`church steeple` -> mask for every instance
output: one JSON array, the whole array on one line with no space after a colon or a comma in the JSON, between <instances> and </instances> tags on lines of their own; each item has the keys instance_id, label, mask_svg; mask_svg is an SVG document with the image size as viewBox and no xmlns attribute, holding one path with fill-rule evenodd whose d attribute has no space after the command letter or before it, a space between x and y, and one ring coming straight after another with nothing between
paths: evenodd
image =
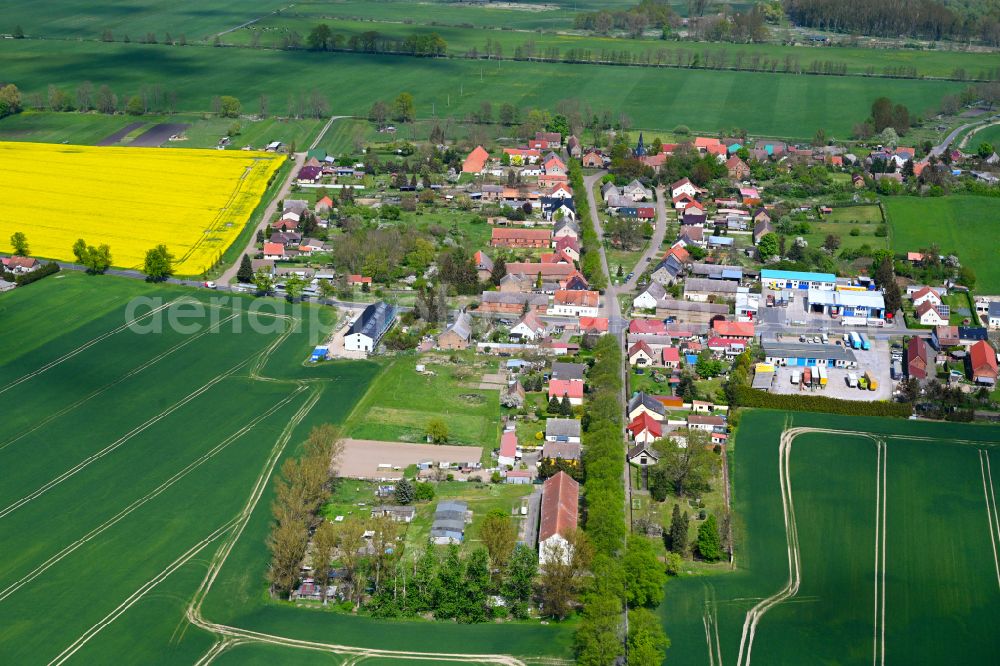
<instances>
[{"instance_id":1,"label":"church steeple","mask_svg":"<svg viewBox=\"0 0 1000 666\"><path fill-rule=\"evenodd\" d=\"M640 132L637 145L634 151L636 157L641 157L646 155L646 150L644 145L644 141L642 132Z\"/></svg>"}]
</instances>

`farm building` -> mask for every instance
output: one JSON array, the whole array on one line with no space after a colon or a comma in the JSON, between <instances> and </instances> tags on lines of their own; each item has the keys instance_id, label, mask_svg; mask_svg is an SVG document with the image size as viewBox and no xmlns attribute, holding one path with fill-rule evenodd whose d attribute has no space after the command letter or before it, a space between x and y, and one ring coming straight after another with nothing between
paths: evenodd
<instances>
[{"instance_id":1,"label":"farm building","mask_svg":"<svg viewBox=\"0 0 1000 666\"><path fill-rule=\"evenodd\" d=\"M464 539L464 531L467 520L468 506L465 501L440 501L436 508L430 535L432 542L438 545L446 545L452 543L461 543Z\"/></svg>"},{"instance_id":2,"label":"farm building","mask_svg":"<svg viewBox=\"0 0 1000 666\"><path fill-rule=\"evenodd\" d=\"M415 507L409 506L383 505L372 508L371 513L372 518L389 517L395 522L410 523L414 517L416 512Z\"/></svg>"},{"instance_id":3,"label":"farm building","mask_svg":"<svg viewBox=\"0 0 1000 666\"><path fill-rule=\"evenodd\" d=\"M461 312L454 323L449 326L445 331L438 336L437 344L440 349L453 350L459 350L467 348L471 339L472 323L470 315L465 312Z\"/></svg>"},{"instance_id":4,"label":"farm building","mask_svg":"<svg viewBox=\"0 0 1000 666\"><path fill-rule=\"evenodd\" d=\"M385 302L379 302L368 305L358 318L351 326L344 340L344 348L349 351L360 351L368 353L372 352L395 321L396 313L395 307Z\"/></svg>"},{"instance_id":5,"label":"farm building","mask_svg":"<svg viewBox=\"0 0 1000 666\"><path fill-rule=\"evenodd\" d=\"M818 365L845 368L857 366L857 360L852 350L841 345L794 343L781 343L765 340L762 344L765 362L772 365L814 367Z\"/></svg>"},{"instance_id":6,"label":"farm building","mask_svg":"<svg viewBox=\"0 0 1000 666\"><path fill-rule=\"evenodd\" d=\"M734 299L738 288L738 282L726 280L690 277L685 281L684 292L684 297L689 300L699 302L707 302L711 296L717 299Z\"/></svg>"},{"instance_id":7,"label":"farm building","mask_svg":"<svg viewBox=\"0 0 1000 666\"><path fill-rule=\"evenodd\" d=\"M795 289L804 290L813 289L834 290L836 285L836 276L828 273L822 273L761 269L761 280L763 287L771 289Z\"/></svg>"},{"instance_id":8,"label":"farm building","mask_svg":"<svg viewBox=\"0 0 1000 666\"><path fill-rule=\"evenodd\" d=\"M657 303L656 313L657 317L671 317L683 322L693 324L708 324L713 317L728 314L729 308L726 304L705 303L666 298Z\"/></svg>"},{"instance_id":9,"label":"farm building","mask_svg":"<svg viewBox=\"0 0 1000 666\"><path fill-rule=\"evenodd\" d=\"M578 518L579 484L564 472L560 471L545 481L542 487L541 516L538 538L539 552L539 564L543 566L549 561L557 557L567 564L572 555L566 535L577 527Z\"/></svg>"}]
</instances>

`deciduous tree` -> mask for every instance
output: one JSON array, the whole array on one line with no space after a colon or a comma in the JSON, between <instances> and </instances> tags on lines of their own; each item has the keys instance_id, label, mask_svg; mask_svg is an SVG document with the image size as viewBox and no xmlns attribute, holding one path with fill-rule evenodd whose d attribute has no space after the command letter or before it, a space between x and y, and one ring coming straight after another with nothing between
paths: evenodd
<instances>
[{"instance_id":1,"label":"deciduous tree","mask_svg":"<svg viewBox=\"0 0 1000 666\"><path fill-rule=\"evenodd\" d=\"M146 252L143 270L146 276L146 280L153 282L166 280L173 275L174 271L173 261L175 256L170 253L165 244L160 244Z\"/></svg>"},{"instance_id":2,"label":"deciduous tree","mask_svg":"<svg viewBox=\"0 0 1000 666\"><path fill-rule=\"evenodd\" d=\"M22 231L17 231L12 234L10 238L10 243L16 256L26 257L29 253L29 244L26 236Z\"/></svg>"}]
</instances>

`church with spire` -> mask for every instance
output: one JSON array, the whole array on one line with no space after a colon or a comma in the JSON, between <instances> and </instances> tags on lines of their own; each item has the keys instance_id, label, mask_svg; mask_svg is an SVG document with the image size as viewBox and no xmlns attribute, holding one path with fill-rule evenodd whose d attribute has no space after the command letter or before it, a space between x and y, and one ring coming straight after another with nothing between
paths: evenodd
<instances>
[{"instance_id":1,"label":"church with spire","mask_svg":"<svg viewBox=\"0 0 1000 666\"><path fill-rule=\"evenodd\" d=\"M643 157L647 154L645 146L642 132L640 132L637 145L634 150L634 156L637 158Z\"/></svg>"}]
</instances>

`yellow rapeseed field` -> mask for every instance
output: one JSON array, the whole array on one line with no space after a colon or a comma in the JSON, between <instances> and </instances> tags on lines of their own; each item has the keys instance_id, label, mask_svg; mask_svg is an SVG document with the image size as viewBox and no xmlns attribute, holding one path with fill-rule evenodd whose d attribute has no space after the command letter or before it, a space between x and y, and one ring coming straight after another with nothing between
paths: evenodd
<instances>
[{"instance_id":1,"label":"yellow rapeseed field","mask_svg":"<svg viewBox=\"0 0 1000 666\"><path fill-rule=\"evenodd\" d=\"M141 269L146 251L162 243L174 254L177 274L196 276L212 265L239 235L265 190L272 174L280 167L283 157L259 152L123 147L106 147L0 142L0 251L11 252L10 237L16 230L26 234L31 256L73 261L72 244L80 237L91 245L109 244L114 266Z\"/></svg>"}]
</instances>

